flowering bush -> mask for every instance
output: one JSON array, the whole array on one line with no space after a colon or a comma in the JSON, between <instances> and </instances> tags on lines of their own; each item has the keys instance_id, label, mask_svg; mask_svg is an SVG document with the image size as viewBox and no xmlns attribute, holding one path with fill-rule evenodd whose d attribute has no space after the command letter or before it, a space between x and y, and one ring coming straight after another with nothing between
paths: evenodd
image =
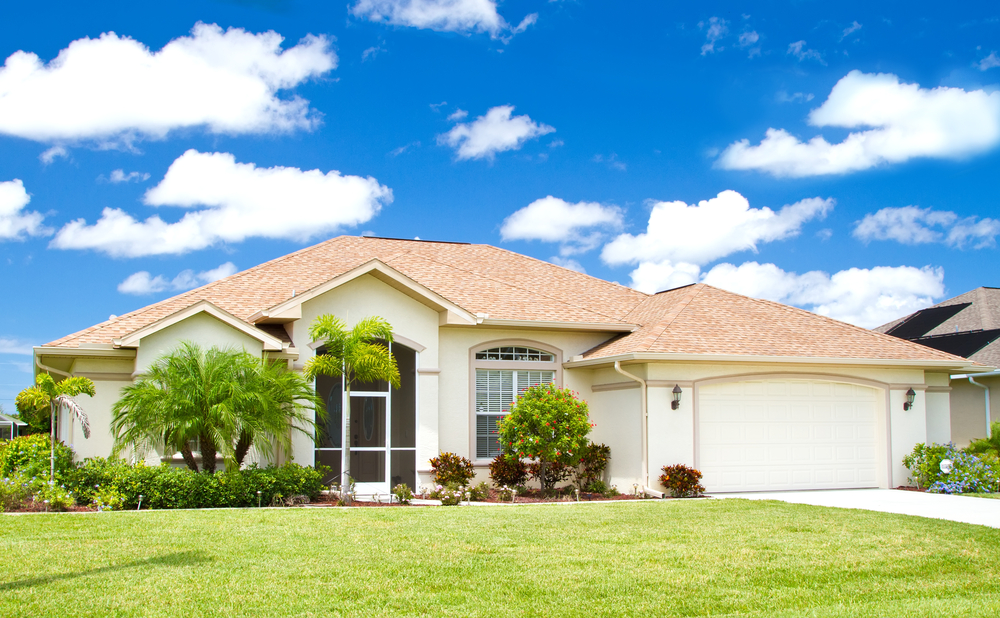
<instances>
[{"instance_id":1,"label":"flowering bush","mask_svg":"<svg viewBox=\"0 0 1000 618\"><path fill-rule=\"evenodd\" d=\"M523 486L527 479L528 475L528 467L521 459L503 454L496 457L489 465L490 476L494 484L498 487L506 486L513 487Z\"/></svg>"},{"instance_id":2,"label":"flowering bush","mask_svg":"<svg viewBox=\"0 0 1000 618\"><path fill-rule=\"evenodd\" d=\"M996 492L1000 487L1000 467L995 458L981 458L971 453L949 448L946 452L944 458L952 461L953 467L950 473L940 473L938 479L929 485L928 492L935 493L959 494L964 493L985 493Z\"/></svg>"},{"instance_id":3,"label":"flowering bush","mask_svg":"<svg viewBox=\"0 0 1000 618\"><path fill-rule=\"evenodd\" d=\"M527 468L529 477L542 483L543 487L554 488L557 483L567 480L572 476L575 470L573 466L558 462L550 462L543 467L543 462L535 462L528 464ZM545 474L545 482L543 482L542 475Z\"/></svg>"},{"instance_id":4,"label":"flowering bush","mask_svg":"<svg viewBox=\"0 0 1000 618\"><path fill-rule=\"evenodd\" d=\"M469 459L450 452L445 452L430 461L436 484L446 486L450 484L465 485L475 476L473 465Z\"/></svg>"},{"instance_id":5,"label":"flowering bush","mask_svg":"<svg viewBox=\"0 0 1000 618\"><path fill-rule=\"evenodd\" d=\"M50 469L50 437L46 434L35 434L15 438L7 443L0 453L0 476L8 477L18 472L27 477L48 478ZM55 446L55 465L56 479L60 479L74 468L72 449L57 440Z\"/></svg>"},{"instance_id":6,"label":"flowering bush","mask_svg":"<svg viewBox=\"0 0 1000 618\"><path fill-rule=\"evenodd\" d=\"M58 483L50 484L46 478L33 477L29 478L22 474L15 474L10 477L0 479L0 512L17 510L38 511L63 511L73 506L75 500L72 493L63 485Z\"/></svg>"},{"instance_id":7,"label":"flowering bush","mask_svg":"<svg viewBox=\"0 0 1000 618\"><path fill-rule=\"evenodd\" d=\"M402 483L395 486L392 491L393 495L396 497L400 504L409 505L413 498L413 492L406 483Z\"/></svg>"},{"instance_id":8,"label":"flowering bush","mask_svg":"<svg viewBox=\"0 0 1000 618\"><path fill-rule=\"evenodd\" d=\"M915 483L918 488L928 488L942 478L940 464L943 459L951 458L946 453L956 451L954 444L949 443L945 445L935 444L927 445L919 443L914 446L913 451L904 458L902 463L912 474L908 481Z\"/></svg>"},{"instance_id":9,"label":"flowering bush","mask_svg":"<svg viewBox=\"0 0 1000 618\"><path fill-rule=\"evenodd\" d=\"M659 481L670 493L673 498L696 497L702 494L706 490L700 483L703 474L695 469L680 464L667 466L662 467L663 474L659 476Z\"/></svg>"},{"instance_id":10,"label":"flowering bush","mask_svg":"<svg viewBox=\"0 0 1000 618\"><path fill-rule=\"evenodd\" d=\"M581 451L587 443L586 438L592 427L586 402L578 400L575 393L567 389L558 389L552 383L527 388L499 424L499 439L506 454L520 458L530 458L538 461L538 475L543 491L552 489L556 481L548 471L553 464L574 466L578 463Z\"/></svg>"}]
</instances>

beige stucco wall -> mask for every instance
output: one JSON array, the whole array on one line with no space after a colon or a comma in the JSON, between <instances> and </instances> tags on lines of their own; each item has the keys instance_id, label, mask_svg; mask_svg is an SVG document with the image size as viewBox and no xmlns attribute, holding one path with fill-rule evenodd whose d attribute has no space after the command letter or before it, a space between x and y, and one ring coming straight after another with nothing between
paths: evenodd
<instances>
[{"instance_id":1,"label":"beige stucco wall","mask_svg":"<svg viewBox=\"0 0 1000 618\"><path fill-rule=\"evenodd\" d=\"M658 489L657 476L662 465L678 463L697 466L695 427L697 422L696 385L707 381L757 379L777 375L801 375L804 379L837 380L868 384L879 391L878 443L880 447L879 485L896 486L905 484L908 473L900 462L916 443L927 441L929 428L933 435L940 435L951 422L948 392L926 392L927 381L939 387L943 380L940 373L926 378L922 369L797 363L725 363L705 362L683 363L657 362L624 365L622 369L651 382L648 392L648 479L641 479L641 426L636 425L630 445L622 449L612 448L612 460L616 468L616 481L620 487L643 481L650 487ZM590 392L591 411L598 424L619 423L624 430L630 410L639 408L639 389L612 368L569 370L568 374L585 371L590 374L590 382L599 388L613 385L624 390ZM683 391L679 410L670 409L673 384L679 384ZM904 412L905 392L912 385L917 393L914 408ZM630 479L618 475L624 471L635 472ZM626 402L630 392L633 403Z\"/></svg>"},{"instance_id":2,"label":"beige stucco wall","mask_svg":"<svg viewBox=\"0 0 1000 618\"><path fill-rule=\"evenodd\" d=\"M411 342L424 349L418 352L417 412L419 428L417 436L418 468L427 466L426 460L438 454L436 440L438 421L438 374L432 370L438 369L439 344L438 339L438 326L439 316L437 311L369 275L364 275L303 303L301 318L288 325L287 329L301 356L294 366L299 369L316 353L309 346L308 328L318 316L329 313L344 319L351 328L362 318L376 316L386 319L392 327L394 334L405 345ZM308 437L297 432L293 437L293 455L296 463L311 466L314 462L314 444Z\"/></svg>"},{"instance_id":3,"label":"beige stucco wall","mask_svg":"<svg viewBox=\"0 0 1000 618\"><path fill-rule=\"evenodd\" d=\"M84 438L80 422L73 422L73 436L67 441L65 433L61 438L74 449L78 461L92 457L107 457L111 453L113 442L110 427L112 408L119 398L120 390L131 382L130 380L95 380L95 396L80 395L76 399L87 414L91 430L91 437ZM68 430L68 423L62 418L63 428Z\"/></svg>"},{"instance_id":4,"label":"beige stucco wall","mask_svg":"<svg viewBox=\"0 0 1000 618\"><path fill-rule=\"evenodd\" d=\"M490 460L476 460L473 444L473 387L475 364L472 360L472 350L499 345L532 345L556 353L558 358L565 361L592 348L610 337L609 333L564 331L536 331L525 329L510 329L450 326L440 328L440 374L438 386L439 399L438 452L454 452L471 459L477 467L476 482L489 481L487 466ZM578 391L585 398L589 394L590 372L565 372L560 368L556 375L560 386ZM429 465L425 459L419 459L418 469L429 470ZM430 483L431 476L425 472L420 474L421 483Z\"/></svg>"},{"instance_id":5,"label":"beige stucco wall","mask_svg":"<svg viewBox=\"0 0 1000 618\"><path fill-rule=\"evenodd\" d=\"M161 356L172 351L183 341L191 341L206 349L214 346L222 348L227 347L246 350L250 354L260 357L262 353L262 343L239 330L206 313L202 312L142 338L136 352L135 371L140 372L144 371Z\"/></svg>"},{"instance_id":6,"label":"beige stucco wall","mask_svg":"<svg viewBox=\"0 0 1000 618\"><path fill-rule=\"evenodd\" d=\"M951 408L951 440L959 447L966 447L972 439L984 438L987 434L985 390L972 384L965 378L951 380L950 404ZM992 421L1000 421L1000 376L976 377L976 382L990 388L990 404Z\"/></svg>"}]
</instances>

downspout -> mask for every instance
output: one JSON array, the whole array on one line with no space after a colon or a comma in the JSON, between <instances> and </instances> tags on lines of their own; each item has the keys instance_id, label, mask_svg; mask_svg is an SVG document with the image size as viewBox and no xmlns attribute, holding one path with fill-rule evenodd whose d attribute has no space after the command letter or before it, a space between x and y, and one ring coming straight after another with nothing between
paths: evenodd
<instances>
[{"instance_id":1,"label":"downspout","mask_svg":"<svg viewBox=\"0 0 1000 618\"><path fill-rule=\"evenodd\" d=\"M984 389L985 405L986 434L986 438L989 438L991 434L991 419L990 396L990 391L989 387L983 384L975 382L973 375L968 375L967 378L970 383L983 389Z\"/></svg>"},{"instance_id":2,"label":"downspout","mask_svg":"<svg viewBox=\"0 0 1000 618\"><path fill-rule=\"evenodd\" d=\"M621 368L620 361L614 361L614 369L620 374L640 384L641 402L641 450L642 454L641 467L641 474L644 492L654 492L647 486L648 480L648 436L647 438L648 426L647 385L645 380L627 372Z\"/></svg>"}]
</instances>

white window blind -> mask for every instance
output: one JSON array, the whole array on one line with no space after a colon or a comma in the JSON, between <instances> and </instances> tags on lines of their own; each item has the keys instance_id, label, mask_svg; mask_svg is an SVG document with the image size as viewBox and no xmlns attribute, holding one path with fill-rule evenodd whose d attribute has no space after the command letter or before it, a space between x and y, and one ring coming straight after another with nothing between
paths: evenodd
<instances>
[{"instance_id":1,"label":"white window blind","mask_svg":"<svg viewBox=\"0 0 1000 618\"><path fill-rule=\"evenodd\" d=\"M476 457L481 459L497 457L502 451L499 442L497 424L508 412L513 401L529 387L553 382L555 378L555 371L533 370L491 370L477 369L476 374Z\"/></svg>"}]
</instances>

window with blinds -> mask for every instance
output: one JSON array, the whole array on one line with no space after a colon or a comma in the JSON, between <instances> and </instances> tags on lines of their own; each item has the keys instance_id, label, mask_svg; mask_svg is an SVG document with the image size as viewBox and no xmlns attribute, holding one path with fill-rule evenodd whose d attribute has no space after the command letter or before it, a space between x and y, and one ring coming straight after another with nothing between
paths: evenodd
<instances>
[{"instance_id":1,"label":"window with blinds","mask_svg":"<svg viewBox=\"0 0 1000 618\"><path fill-rule=\"evenodd\" d=\"M529 387L554 382L556 372L543 370L496 370L476 369L476 457L481 459L494 458L502 452L499 442L497 423L506 415L515 399Z\"/></svg>"}]
</instances>

